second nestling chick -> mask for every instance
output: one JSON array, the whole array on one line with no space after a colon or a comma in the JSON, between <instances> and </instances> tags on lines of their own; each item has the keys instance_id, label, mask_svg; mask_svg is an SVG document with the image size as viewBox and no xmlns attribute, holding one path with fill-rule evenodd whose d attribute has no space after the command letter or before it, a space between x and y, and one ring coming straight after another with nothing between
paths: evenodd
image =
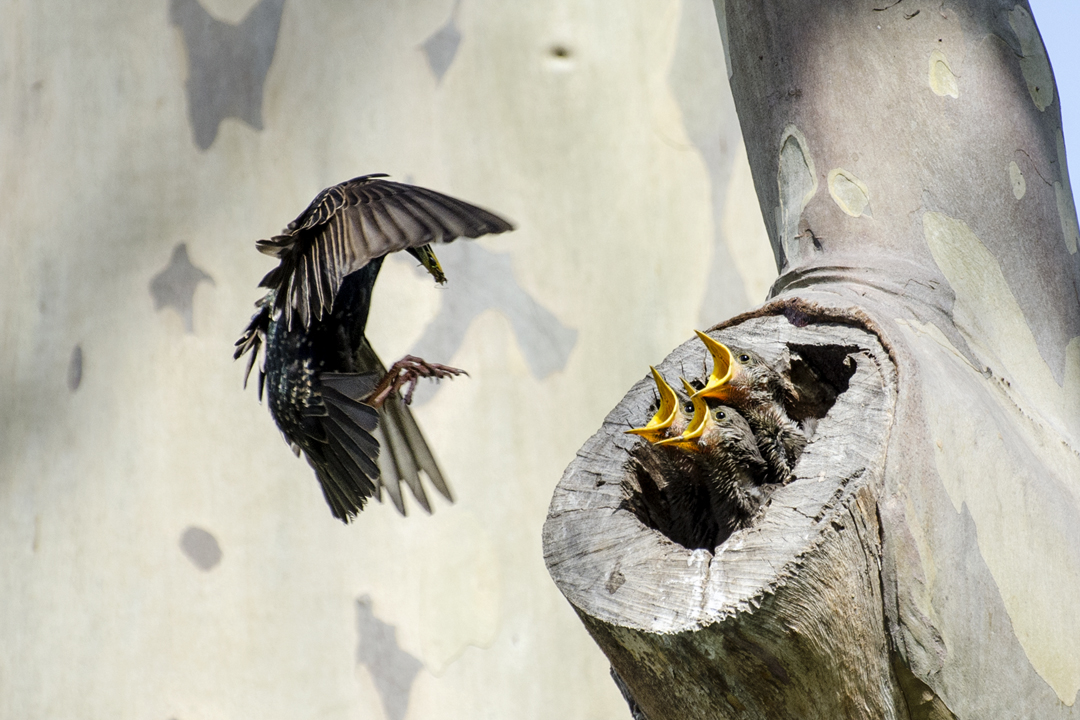
<instances>
[{"instance_id":1,"label":"second nestling chick","mask_svg":"<svg viewBox=\"0 0 1080 720\"><path fill-rule=\"evenodd\" d=\"M651 368L658 395L658 407L646 426L625 430L647 441L635 446L631 454L636 482L629 495L630 505L642 520L677 542L689 547L713 547L719 525L712 519L707 484L699 465L688 452L680 448L661 444L664 440L681 437L693 418L694 409L689 397L698 390L684 382L685 395L672 388L655 368Z\"/></svg>"},{"instance_id":2,"label":"second nestling chick","mask_svg":"<svg viewBox=\"0 0 1080 720\"><path fill-rule=\"evenodd\" d=\"M708 406L703 397L699 394L692 399L695 414L683 435L658 442L662 446L671 446L685 452L701 470L709 490L710 503L720 525L728 530L743 526L760 506L764 497L760 485L766 481L769 468L759 449L749 423L737 410L727 405Z\"/></svg>"},{"instance_id":3,"label":"second nestling chick","mask_svg":"<svg viewBox=\"0 0 1080 720\"><path fill-rule=\"evenodd\" d=\"M793 479L793 470L808 441L806 435L796 422L789 417L785 408L785 398L795 396L794 387L753 351L729 347L700 332L696 332L713 357L714 365L705 387L696 394L734 407L744 416L752 430L761 453L769 468L769 483L786 483Z\"/></svg>"}]
</instances>

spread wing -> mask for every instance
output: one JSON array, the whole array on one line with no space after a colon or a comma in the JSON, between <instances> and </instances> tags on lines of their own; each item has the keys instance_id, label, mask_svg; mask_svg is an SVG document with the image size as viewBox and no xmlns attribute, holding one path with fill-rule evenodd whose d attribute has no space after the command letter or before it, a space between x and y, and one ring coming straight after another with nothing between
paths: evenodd
<instances>
[{"instance_id":1,"label":"spread wing","mask_svg":"<svg viewBox=\"0 0 1080 720\"><path fill-rule=\"evenodd\" d=\"M513 230L512 224L497 215L470 204L428 189L381 179L384 175L366 175L335 185L321 192L303 213L278 236L256 242L260 251L280 259L280 265L264 277L260 284L275 291L275 313L283 310L286 327L291 328L295 314L304 327L331 311L334 298L344 278L377 258L393 252L437 242L449 242L459 237L471 238Z\"/></svg>"}]
</instances>

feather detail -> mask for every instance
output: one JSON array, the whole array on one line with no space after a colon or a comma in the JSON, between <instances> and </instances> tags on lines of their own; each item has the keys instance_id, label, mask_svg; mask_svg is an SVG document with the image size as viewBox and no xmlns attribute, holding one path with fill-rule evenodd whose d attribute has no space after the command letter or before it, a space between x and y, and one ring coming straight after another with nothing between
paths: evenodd
<instances>
[{"instance_id":1,"label":"feather detail","mask_svg":"<svg viewBox=\"0 0 1080 720\"><path fill-rule=\"evenodd\" d=\"M255 244L261 252L280 259L281 265L266 275L260 284L275 291L275 310L283 310L287 327L298 321L306 328L329 312L344 277L385 254L436 242L449 242L459 237L474 237L513 230L512 224L489 211L428 189L380 179L382 175L369 175L353 179L324 190L282 234Z\"/></svg>"}]
</instances>

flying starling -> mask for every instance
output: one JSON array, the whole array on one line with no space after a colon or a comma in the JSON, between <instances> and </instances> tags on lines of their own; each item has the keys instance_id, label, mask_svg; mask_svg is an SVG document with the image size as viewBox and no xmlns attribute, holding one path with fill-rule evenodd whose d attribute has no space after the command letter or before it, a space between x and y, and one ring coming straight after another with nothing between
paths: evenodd
<instances>
[{"instance_id":1,"label":"flying starling","mask_svg":"<svg viewBox=\"0 0 1080 720\"><path fill-rule=\"evenodd\" d=\"M513 230L511 223L481 208L424 188L383 180L379 174L358 177L323 190L280 235L256 243L257 249L281 261L259 284L268 290L237 346L234 359L250 352L244 383L264 347L258 379L259 398L266 389L271 415L295 453L303 452L314 470L333 515L347 523L362 509L368 498L386 489L398 510L405 515L400 485L404 480L423 509L431 510L419 476L421 469L444 498L453 497L407 405L419 377L448 378L464 371L407 356L387 370L364 335L375 280L387 254L405 249L441 284L446 281L430 244ZM403 399L397 391L408 388Z\"/></svg>"},{"instance_id":2,"label":"flying starling","mask_svg":"<svg viewBox=\"0 0 1080 720\"><path fill-rule=\"evenodd\" d=\"M739 526L749 519L761 504L762 498L760 487L767 477L768 466L759 449L750 426L745 418L733 408L725 405L710 406L699 392L692 397L694 416L682 435L660 441L660 445L684 451L700 468L705 477L714 514L723 526Z\"/></svg>"},{"instance_id":3,"label":"flying starling","mask_svg":"<svg viewBox=\"0 0 1080 720\"><path fill-rule=\"evenodd\" d=\"M738 410L752 429L761 453L769 468L768 483L787 483L793 478L792 471L807 442L807 438L797 423L789 417L785 408L785 397L795 397L795 388L753 351L728 347L699 331L695 331L712 355L714 365L705 387L696 394L701 397L715 399Z\"/></svg>"}]
</instances>

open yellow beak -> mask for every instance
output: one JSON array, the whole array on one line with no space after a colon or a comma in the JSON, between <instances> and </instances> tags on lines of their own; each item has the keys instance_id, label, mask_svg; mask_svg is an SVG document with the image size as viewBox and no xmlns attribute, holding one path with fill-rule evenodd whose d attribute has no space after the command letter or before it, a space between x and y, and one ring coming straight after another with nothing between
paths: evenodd
<instances>
[{"instance_id":1,"label":"open yellow beak","mask_svg":"<svg viewBox=\"0 0 1080 720\"><path fill-rule=\"evenodd\" d=\"M719 390L732 381L738 373L738 365L734 360L733 354L728 347L702 332L694 330L698 337L705 345L713 358L713 368L704 388L693 395L692 399L699 397L723 397L725 393Z\"/></svg>"},{"instance_id":2,"label":"open yellow beak","mask_svg":"<svg viewBox=\"0 0 1080 720\"><path fill-rule=\"evenodd\" d=\"M626 433L639 435L654 443L661 439L666 429L670 427L674 419L678 405L678 399L675 392L654 367L650 366L660 397L660 405L658 410L651 420L644 427L628 429Z\"/></svg>"},{"instance_id":3,"label":"open yellow beak","mask_svg":"<svg viewBox=\"0 0 1080 720\"><path fill-rule=\"evenodd\" d=\"M694 414L691 421L682 435L674 438L670 438L656 443L658 445L688 445L693 446L694 442L702 435L708 413L708 409L704 397L691 386L684 378L683 381L684 388L691 397L694 409Z\"/></svg>"}]
</instances>

